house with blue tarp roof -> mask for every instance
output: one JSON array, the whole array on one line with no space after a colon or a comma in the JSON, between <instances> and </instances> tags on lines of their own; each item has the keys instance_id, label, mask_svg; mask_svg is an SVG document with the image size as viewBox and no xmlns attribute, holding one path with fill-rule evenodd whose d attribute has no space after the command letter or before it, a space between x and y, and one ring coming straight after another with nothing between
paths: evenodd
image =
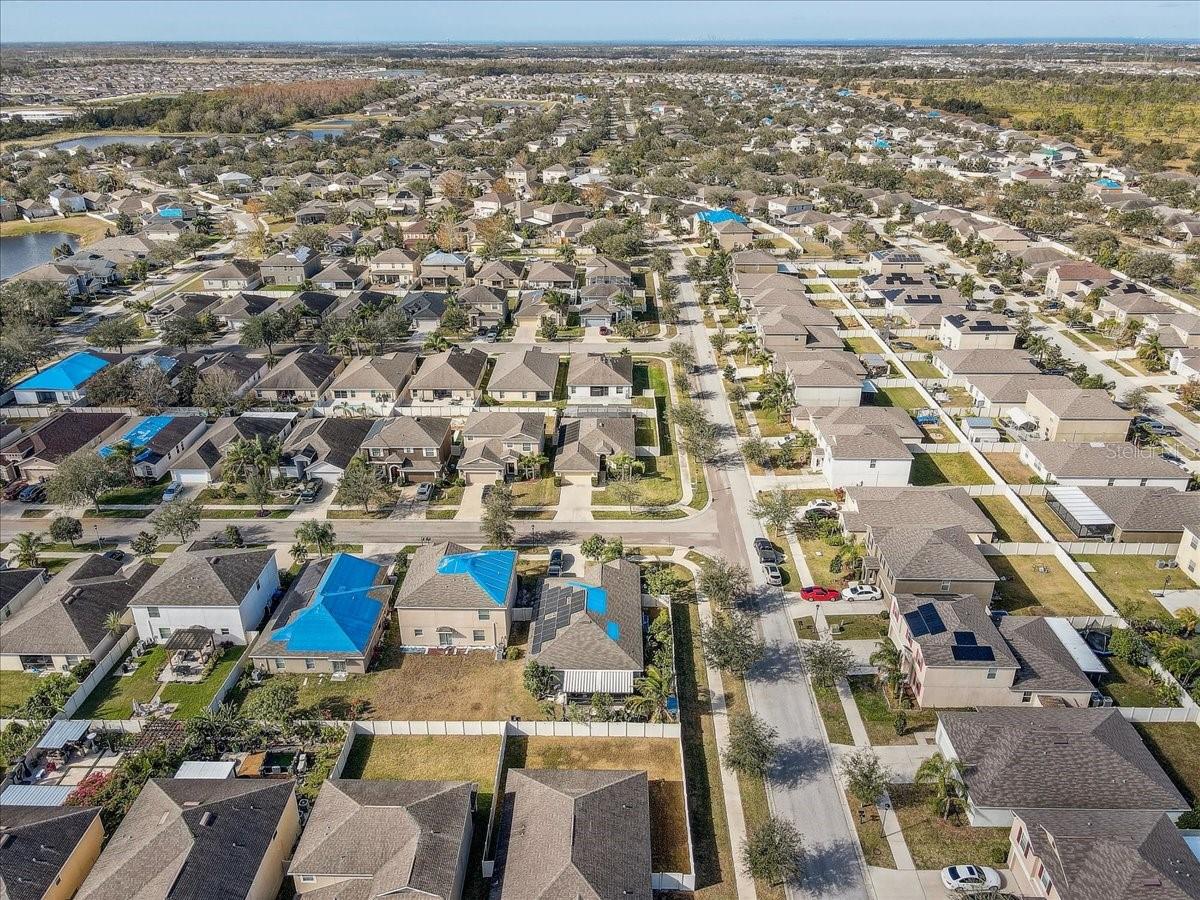
<instances>
[{"instance_id":1,"label":"house with blue tarp roof","mask_svg":"<svg viewBox=\"0 0 1200 900\"><path fill-rule=\"evenodd\" d=\"M507 646L516 592L516 550L473 550L452 542L423 545L413 554L404 581L395 599L400 644L406 647L426 649L443 648L491 649Z\"/></svg>"},{"instance_id":2,"label":"house with blue tarp roof","mask_svg":"<svg viewBox=\"0 0 1200 900\"><path fill-rule=\"evenodd\" d=\"M548 578L544 580L534 610L530 649L531 658L554 670L562 691L569 696L589 696L596 692L617 695L633 693L635 680L644 670L644 616L641 599L641 578L639 566L627 560L620 559L600 565L597 585L570 578Z\"/></svg>"},{"instance_id":3,"label":"house with blue tarp roof","mask_svg":"<svg viewBox=\"0 0 1200 900\"><path fill-rule=\"evenodd\" d=\"M337 553L331 557L308 563L289 589L259 642L250 653L255 668L268 672L311 672L331 674L361 674L366 672L385 628L389 593L388 566L349 553Z\"/></svg>"},{"instance_id":4,"label":"house with blue tarp roof","mask_svg":"<svg viewBox=\"0 0 1200 900\"><path fill-rule=\"evenodd\" d=\"M723 222L732 221L744 224L748 221L745 217L727 208L717 208L719 209L703 210L696 214L697 220L703 222L713 225Z\"/></svg>"},{"instance_id":5,"label":"house with blue tarp roof","mask_svg":"<svg viewBox=\"0 0 1200 900\"><path fill-rule=\"evenodd\" d=\"M127 444L133 454L133 469L136 476L157 480L162 477L170 467L173 461L183 455L207 429L207 421L203 415L179 416L163 414L143 417L136 420L132 426L105 443L97 452L101 457L107 459L115 453L119 445Z\"/></svg>"},{"instance_id":6,"label":"house with blue tarp roof","mask_svg":"<svg viewBox=\"0 0 1200 900\"><path fill-rule=\"evenodd\" d=\"M110 357L82 350L48 366L14 386L14 399L17 404L68 404L82 399L82 387L89 379L112 363Z\"/></svg>"}]
</instances>

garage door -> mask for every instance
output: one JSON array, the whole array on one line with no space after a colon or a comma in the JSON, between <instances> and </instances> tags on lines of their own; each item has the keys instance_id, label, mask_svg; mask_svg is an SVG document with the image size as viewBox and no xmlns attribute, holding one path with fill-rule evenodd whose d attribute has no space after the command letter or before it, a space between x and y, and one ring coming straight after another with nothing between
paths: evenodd
<instances>
[{"instance_id":1,"label":"garage door","mask_svg":"<svg viewBox=\"0 0 1200 900\"><path fill-rule=\"evenodd\" d=\"M207 472L194 470L175 470L171 473L174 480L184 484L205 484L209 483L209 476Z\"/></svg>"},{"instance_id":2,"label":"garage door","mask_svg":"<svg viewBox=\"0 0 1200 900\"><path fill-rule=\"evenodd\" d=\"M463 472L459 471L467 485L477 485L481 484L485 485L494 483L497 479L497 475L493 473L473 472Z\"/></svg>"},{"instance_id":3,"label":"garage door","mask_svg":"<svg viewBox=\"0 0 1200 900\"><path fill-rule=\"evenodd\" d=\"M590 486L592 481L592 476L588 474L567 474L560 476L564 483L572 485L585 485Z\"/></svg>"}]
</instances>

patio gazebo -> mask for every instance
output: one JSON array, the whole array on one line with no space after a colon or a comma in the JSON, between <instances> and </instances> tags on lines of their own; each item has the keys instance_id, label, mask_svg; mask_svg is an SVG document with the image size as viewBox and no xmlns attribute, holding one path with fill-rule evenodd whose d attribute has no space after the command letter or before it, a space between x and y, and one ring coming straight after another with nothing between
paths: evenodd
<instances>
[{"instance_id":1,"label":"patio gazebo","mask_svg":"<svg viewBox=\"0 0 1200 900\"><path fill-rule=\"evenodd\" d=\"M173 679L179 680L200 677L205 665L212 656L216 647L213 630L202 626L194 626L173 632L167 640L165 646L170 656L169 670Z\"/></svg>"}]
</instances>

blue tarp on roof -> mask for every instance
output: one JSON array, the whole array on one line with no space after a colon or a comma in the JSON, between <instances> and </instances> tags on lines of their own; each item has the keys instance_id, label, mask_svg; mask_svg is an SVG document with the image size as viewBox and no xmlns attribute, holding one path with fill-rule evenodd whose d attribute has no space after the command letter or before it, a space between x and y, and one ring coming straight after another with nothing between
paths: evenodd
<instances>
[{"instance_id":1,"label":"blue tarp on roof","mask_svg":"<svg viewBox=\"0 0 1200 900\"><path fill-rule=\"evenodd\" d=\"M106 458L114 452L114 445L125 441L135 450L146 446L155 436L172 422L174 417L169 415L158 415L146 417L115 441L102 447L99 451L99 455Z\"/></svg>"},{"instance_id":2,"label":"blue tarp on roof","mask_svg":"<svg viewBox=\"0 0 1200 900\"><path fill-rule=\"evenodd\" d=\"M503 606L507 600L508 589L516 563L517 553L512 550L489 550L447 555L438 562L437 571L441 574L450 575L465 574L471 577L480 589L498 606Z\"/></svg>"},{"instance_id":3,"label":"blue tarp on roof","mask_svg":"<svg viewBox=\"0 0 1200 900\"><path fill-rule=\"evenodd\" d=\"M1095 184L1107 189L1120 189L1122 186L1120 182L1110 178L1101 178L1096 180Z\"/></svg>"},{"instance_id":4,"label":"blue tarp on roof","mask_svg":"<svg viewBox=\"0 0 1200 900\"><path fill-rule=\"evenodd\" d=\"M602 616L607 614L608 598L607 591L601 587L592 586L579 582L569 582L570 586L582 590L585 594L585 604L588 611L594 614Z\"/></svg>"},{"instance_id":5,"label":"blue tarp on roof","mask_svg":"<svg viewBox=\"0 0 1200 900\"><path fill-rule=\"evenodd\" d=\"M698 213L697 215L700 220L711 224L715 224L727 221L734 221L742 223L746 223L747 219L733 211L726 208L721 208L713 210L705 210Z\"/></svg>"},{"instance_id":6,"label":"blue tarp on roof","mask_svg":"<svg viewBox=\"0 0 1200 900\"><path fill-rule=\"evenodd\" d=\"M874 142L874 147L878 149L889 149L890 143L885 139L881 138L877 138Z\"/></svg>"},{"instance_id":7,"label":"blue tarp on roof","mask_svg":"<svg viewBox=\"0 0 1200 900\"><path fill-rule=\"evenodd\" d=\"M77 389L91 377L109 365L109 361L85 351L76 353L51 365L15 386L14 390L72 391Z\"/></svg>"},{"instance_id":8,"label":"blue tarp on roof","mask_svg":"<svg viewBox=\"0 0 1200 900\"><path fill-rule=\"evenodd\" d=\"M271 640L283 643L290 652L333 653L365 653L384 603L368 594L375 584L382 566L342 552L334 556L314 591L312 602L298 613L289 624L272 632Z\"/></svg>"}]
</instances>

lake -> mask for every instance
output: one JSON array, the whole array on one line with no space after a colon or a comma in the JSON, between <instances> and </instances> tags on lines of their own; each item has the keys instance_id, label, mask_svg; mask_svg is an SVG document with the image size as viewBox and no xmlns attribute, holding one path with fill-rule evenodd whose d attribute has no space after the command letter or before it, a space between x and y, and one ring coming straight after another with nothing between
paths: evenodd
<instances>
[{"instance_id":1,"label":"lake","mask_svg":"<svg viewBox=\"0 0 1200 900\"><path fill-rule=\"evenodd\" d=\"M347 132L348 128L323 128L313 127L315 128L297 129L290 130L286 133L293 136L307 136L317 141L340 138Z\"/></svg>"},{"instance_id":2,"label":"lake","mask_svg":"<svg viewBox=\"0 0 1200 900\"><path fill-rule=\"evenodd\" d=\"M0 279L6 279L18 273L51 260L53 248L66 241L75 249L79 246L78 238L70 234L58 232L44 232L0 238Z\"/></svg>"},{"instance_id":3,"label":"lake","mask_svg":"<svg viewBox=\"0 0 1200 900\"><path fill-rule=\"evenodd\" d=\"M162 137L154 135L109 135L95 134L56 143L54 147L59 150L66 150L81 148L91 151L106 146L117 144L122 144L136 146L146 146L163 141Z\"/></svg>"}]
</instances>

